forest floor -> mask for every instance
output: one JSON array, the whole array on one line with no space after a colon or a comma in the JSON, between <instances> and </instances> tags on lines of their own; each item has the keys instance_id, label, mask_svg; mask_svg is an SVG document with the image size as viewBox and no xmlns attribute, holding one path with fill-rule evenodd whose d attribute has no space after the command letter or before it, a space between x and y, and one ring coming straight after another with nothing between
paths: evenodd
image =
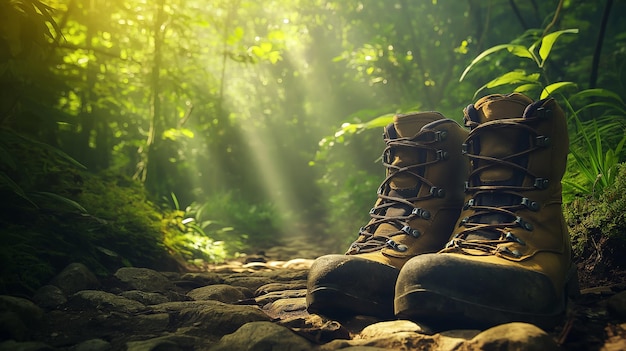
<instances>
[{"instance_id":1,"label":"forest floor","mask_svg":"<svg viewBox=\"0 0 626 351\"><path fill-rule=\"evenodd\" d=\"M581 292L578 298L570 302L567 316L558 328L536 334L537 329L532 326L520 327L520 323L510 323L499 326L498 333L476 330L458 330L433 333L425 326L408 321L391 321L362 316L340 321L329 320L306 311L306 276L315 257L337 251L331 243L318 242L307 236L291 236L283 239L279 245L224 264L184 269L180 272L159 272L145 268L123 267L112 276L97 279L83 266L64 269L34 300L39 308L27 300L0 296L0 307L13 312L0 315L0 351L30 350L41 351L126 350L130 351L161 350L195 351L256 350L262 346L277 350L325 351L342 349L398 350L420 350L449 351L491 349L499 344L497 350L522 349L527 350L608 351L626 350L626 270L614 264L621 261L622 250L616 250L606 241L597 241L596 254L578 262ZM497 338L478 346L472 343L487 335ZM40 315L40 328L33 328L32 315ZM21 324L9 323L16 318L26 321Z\"/></svg>"},{"instance_id":2,"label":"forest floor","mask_svg":"<svg viewBox=\"0 0 626 351\"><path fill-rule=\"evenodd\" d=\"M567 317L560 326L549 332L562 350L581 351L601 350L606 351L621 351L626 350L626 298L623 306L615 306L620 303L610 299L620 293L626 294L626 268L623 264L625 259L623 250L617 248L610 240L599 240L593 244L595 252L584 259L576 259L578 268L580 295L576 298L569 301ZM267 252L269 258L275 255L281 256L281 252L295 253L305 241L294 238L287 241L284 246ZM324 251L325 243L321 242L317 246L320 251ZM310 250L312 244L309 240L306 247ZM319 254L331 253L331 248L326 252L319 252Z\"/></svg>"}]
</instances>

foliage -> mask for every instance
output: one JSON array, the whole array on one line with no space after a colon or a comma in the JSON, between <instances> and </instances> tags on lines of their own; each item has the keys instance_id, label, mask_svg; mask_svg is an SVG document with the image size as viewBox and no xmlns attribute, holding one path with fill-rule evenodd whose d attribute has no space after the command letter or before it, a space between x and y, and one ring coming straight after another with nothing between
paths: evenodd
<instances>
[{"instance_id":1,"label":"foliage","mask_svg":"<svg viewBox=\"0 0 626 351\"><path fill-rule=\"evenodd\" d=\"M547 34L537 39L532 38L540 33L537 31L531 31L530 36L534 41L529 47L519 44L514 43L498 45L484 51L475 58L466 68L459 79L462 81L471 69L477 64L484 60L490 55L500 51L505 50L511 54L519 58L528 59L532 60L535 66L533 70L529 72L523 69L517 69L513 71L507 72L491 80L476 91L474 97L484 89L490 89L500 87L504 85L516 85L514 91L530 94L540 90L540 98L544 98L565 87L576 86L574 82L557 82L551 83L547 77L545 70L547 61L557 40L561 35L578 33L578 29L566 29ZM527 38L523 37L515 40L516 42L528 40ZM544 86L545 82L549 84Z\"/></svg>"},{"instance_id":2,"label":"foliage","mask_svg":"<svg viewBox=\"0 0 626 351\"><path fill-rule=\"evenodd\" d=\"M171 268L163 242L163 237L159 224L161 217L159 209L149 202L145 191L140 184L122 176L106 174L95 176L79 168L65 155L43 143L29 143L9 132L14 137L3 139L3 151L10 155L11 167L5 169L6 161L0 167L14 182L12 187L0 186L0 192L4 201L0 203L0 267L2 279L0 292L29 293L36 289L69 263L82 261L98 274L106 274L122 266L134 265L166 269Z\"/></svg>"},{"instance_id":3,"label":"foliage","mask_svg":"<svg viewBox=\"0 0 626 351\"><path fill-rule=\"evenodd\" d=\"M196 234L206 241L203 247L218 248L222 240L228 253L259 245L295 229L317 233L321 222L332 236L336 229L351 237L366 213L356 214L370 206L383 169L375 162L382 147L377 130L389 117L368 123L370 119L412 109L435 110L460 121L462 107L469 103L475 89L489 82L481 92L518 88L534 95L568 93L586 87L591 65L599 70L593 87L624 96L626 23L616 20L626 5L616 1L610 13L602 48L597 28L603 4L579 0L563 1L556 11L554 2L477 2L346 0L272 0L261 2L249 0L113 0L109 1L41 0L0 1L0 124L6 129L60 150L95 174L104 174L103 183L112 188L129 189L129 195L113 190L119 199L131 198L141 222L112 208L96 216L98 197L79 198L90 176L68 161L54 166L47 160L56 153L17 155L0 137L0 184L10 215L16 218L39 218L39 211L68 211L96 227L102 218L136 240L163 240L160 214L144 199L159 199L175 192L186 215L167 212L164 218L176 221L200 217L193 229L188 222L180 231L182 247L193 246ZM581 94L579 100L569 99L593 147L597 146L593 122L598 127L605 160L608 149L616 150L620 140L606 126L614 126L624 113L601 104L616 100ZM572 123L572 147L587 162L589 156L581 129ZM127 247L106 246L84 254L108 258L107 251L129 260ZM593 189L572 166L567 179L579 179L582 187ZM473 61L480 53L506 42L505 46ZM107 201L133 212L131 208L103 194ZM503 55L509 48L518 60L507 60ZM133 176L144 182L144 188L127 180ZM150 234L142 237L134 232L141 226ZM73 235L65 233L56 240L76 240ZM141 256L149 255L150 249L139 248ZM91 188L104 191L94 179ZM177 241L173 230L167 240Z\"/></svg>"},{"instance_id":4,"label":"foliage","mask_svg":"<svg viewBox=\"0 0 626 351\"><path fill-rule=\"evenodd\" d=\"M221 227L207 234L207 229L195 224L193 218L187 217L185 211L176 210L171 212L163 218L162 224L165 235L164 240L164 244L168 249L172 255L191 265L201 267L208 263L215 263L222 262L228 256L223 241L214 241L209 234L229 231L230 227Z\"/></svg>"},{"instance_id":5,"label":"foliage","mask_svg":"<svg viewBox=\"0 0 626 351\"><path fill-rule=\"evenodd\" d=\"M163 220L163 225L165 236L165 246L176 256L180 257L189 264L201 266L207 263L217 263L251 249L262 249L278 244L277 238L281 236L282 221L290 220L289 213L281 213L270 203L249 204L241 195L232 192L215 193L206 203L193 203L186 207L184 211L180 210L177 197L172 193L172 201L175 207Z\"/></svg>"},{"instance_id":6,"label":"foliage","mask_svg":"<svg viewBox=\"0 0 626 351\"><path fill-rule=\"evenodd\" d=\"M584 105L579 111L575 111L569 101L565 100L568 108L571 112L571 118L577 130L571 143L570 154L576 168L569 168L570 176L563 181L566 202L570 200L572 194L583 194L597 196L601 194L616 181L618 163L624 159L623 147L626 139L624 119L626 115L623 101L613 93L600 89L581 91L570 99L575 100L583 96L591 96L597 98L606 97L616 100L615 103L598 101ZM590 120L587 124L583 124L579 115L582 111L599 106L604 114ZM616 143L614 148L606 144L613 141L613 135L619 135L621 139L615 139ZM614 114L606 114L614 108L622 115L618 120ZM582 175L582 179L574 179L576 174ZM623 132L615 134L615 130Z\"/></svg>"}]
</instances>

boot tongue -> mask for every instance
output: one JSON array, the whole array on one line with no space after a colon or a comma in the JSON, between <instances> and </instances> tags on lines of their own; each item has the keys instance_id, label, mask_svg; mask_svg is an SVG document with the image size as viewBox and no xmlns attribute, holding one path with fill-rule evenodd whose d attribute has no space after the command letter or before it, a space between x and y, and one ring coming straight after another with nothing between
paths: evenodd
<instances>
[{"instance_id":1,"label":"boot tongue","mask_svg":"<svg viewBox=\"0 0 626 351\"><path fill-rule=\"evenodd\" d=\"M466 109L466 117L480 124L514 118L522 118L525 108L534 101L523 95L514 93L509 95L491 95L478 100L473 106L474 111L468 112ZM501 159L516 153L525 148L528 142L526 133L514 128L506 127L496 129L480 134L474 142L478 143L476 152L480 155ZM476 169L487 164L491 165L479 173L478 178L479 184L472 185L520 185L524 177L517 174L509 167L496 165L477 160L472 168ZM478 204L497 207L511 205L519 201L518 197L502 193L483 193L476 199ZM512 220L501 214L488 214L477 217L477 223L500 223ZM479 231L469 235L467 239L480 239L485 240L497 239L498 235L494 233L485 231ZM468 110L472 110L471 106Z\"/></svg>"},{"instance_id":2,"label":"boot tongue","mask_svg":"<svg viewBox=\"0 0 626 351\"><path fill-rule=\"evenodd\" d=\"M472 118L475 122L482 123L498 120L514 118L521 118L527 106L533 101L523 95L514 93L509 95L490 95L479 100L473 105L476 113ZM479 141L480 145L479 155L492 157L500 159L513 154L517 152L521 145L526 144L526 135L518 130L510 128L503 128L503 129L481 136ZM504 182L511 182L514 175L510 168L506 167L491 166L480 173L479 178L481 183ZM480 162L477 166L483 166Z\"/></svg>"},{"instance_id":3,"label":"boot tongue","mask_svg":"<svg viewBox=\"0 0 626 351\"><path fill-rule=\"evenodd\" d=\"M399 138L411 138L418 134L425 125L432 122L443 118L442 115L436 112L424 112L420 113L398 115L394 116L394 121L393 126ZM415 148L402 146L397 146L394 151L392 165L400 167L405 167L423 162L424 155L420 155ZM414 176L404 173L393 177L390 182L390 187L395 190L400 189L407 190L412 189L416 189L415 195L419 186L419 181Z\"/></svg>"},{"instance_id":4,"label":"boot tongue","mask_svg":"<svg viewBox=\"0 0 626 351\"><path fill-rule=\"evenodd\" d=\"M423 127L430 123L444 118L440 113L434 112L423 112L419 113L405 114L394 116L394 123L387 128L393 128L397 137L395 137L388 132L386 136L392 139L403 138L411 138L417 135L421 131ZM395 175L390 180L389 185L390 189L387 195L392 197L407 198L416 197L419 191L421 183L415 176L403 172ZM405 146L395 146L392 153L393 158L391 164L398 167L405 167L419 163L423 163L425 159L424 153L420 152L413 147ZM413 209L405 205L395 204L386 210L385 215L391 217L408 215ZM398 228L391 224L387 223L381 223L375 231L375 235L383 235L398 231ZM416 173L419 169L413 169Z\"/></svg>"}]
</instances>

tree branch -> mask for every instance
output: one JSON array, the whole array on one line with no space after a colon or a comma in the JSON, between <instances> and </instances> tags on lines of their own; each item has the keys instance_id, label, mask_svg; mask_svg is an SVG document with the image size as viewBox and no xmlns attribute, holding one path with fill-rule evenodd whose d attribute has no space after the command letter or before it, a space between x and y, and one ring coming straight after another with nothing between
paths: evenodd
<instances>
[{"instance_id":1,"label":"tree branch","mask_svg":"<svg viewBox=\"0 0 626 351\"><path fill-rule=\"evenodd\" d=\"M548 34L549 30L555 25L558 20L561 10L563 6L564 1L562 0L560 0L552 20L546 27L542 35L542 37Z\"/></svg>"},{"instance_id":2,"label":"tree branch","mask_svg":"<svg viewBox=\"0 0 626 351\"><path fill-rule=\"evenodd\" d=\"M607 0L605 6L603 16L601 22L600 29L596 43L592 64L590 77L589 84L589 88L592 89L596 87L598 76L598 72L601 53L607 25L610 12L613 2L613 0Z\"/></svg>"},{"instance_id":3,"label":"tree branch","mask_svg":"<svg viewBox=\"0 0 626 351\"><path fill-rule=\"evenodd\" d=\"M518 20L522 26L525 31L529 28L519 10L514 0L509 0L509 3L514 13L518 19Z\"/></svg>"}]
</instances>

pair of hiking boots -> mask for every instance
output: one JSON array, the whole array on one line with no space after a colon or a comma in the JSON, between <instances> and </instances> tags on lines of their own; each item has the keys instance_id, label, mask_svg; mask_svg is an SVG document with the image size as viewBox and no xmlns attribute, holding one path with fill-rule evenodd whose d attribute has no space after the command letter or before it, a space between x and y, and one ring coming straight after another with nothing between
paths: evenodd
<instances>
[{"instance_id":1,"label":"pair of hiking boots","mask_svg":"<svg viewBox=\"0 0 626 351\"><path fill-rule=\"evenodd\" d=\"M385 128L383 161L388 173L378 190L378 199L370 212L371 221L359 230L359 236L344 255L326 255L315 260L310 270L307 285L308 311L334 318L363 315L414 320L436 328L483 328L514 321L528 322L544 328L552 328L562 320L567 299L578 292L576 269L571 259L571 244L562 212L561 180L565 170L569 143L564 113L555 100L549 98L535 102L523 95L515 93L507 95L489 95L464 109L465 128L436 112L415 113L395 116L394 122Z\"/></svg>"}]
</instances>

